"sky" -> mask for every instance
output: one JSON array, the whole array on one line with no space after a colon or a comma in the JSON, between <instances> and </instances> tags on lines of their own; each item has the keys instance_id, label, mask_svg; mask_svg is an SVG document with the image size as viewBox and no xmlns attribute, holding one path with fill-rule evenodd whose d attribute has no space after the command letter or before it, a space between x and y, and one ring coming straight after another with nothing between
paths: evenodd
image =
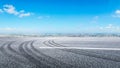
<instances>
[{"instance_id":1,"label":"sky","mask_svg":"<svg viewBox=\"0 0 120 68\"><path fill-rule=\"evenodd\" d=\"M120 0L0 0L0 33L20 33L29 34L50 33L120 33Z\"/></svg>"}]
</instances>

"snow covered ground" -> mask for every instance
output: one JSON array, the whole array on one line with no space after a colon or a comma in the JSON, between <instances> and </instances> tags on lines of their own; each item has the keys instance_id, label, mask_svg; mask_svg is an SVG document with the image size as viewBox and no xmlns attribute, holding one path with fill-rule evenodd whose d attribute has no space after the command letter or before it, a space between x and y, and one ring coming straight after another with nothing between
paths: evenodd
<instances>
[{"instance_id":1,"label":"snow covered ground","mask_svg":"<svg viewBox=\"0 0 120 68\"><path fill-rule=\"evenodd\" d=\"M2 37L1 35L0 40L0 68L120 68L120 38L118 37Z\"/></svg>"}]
</instances>

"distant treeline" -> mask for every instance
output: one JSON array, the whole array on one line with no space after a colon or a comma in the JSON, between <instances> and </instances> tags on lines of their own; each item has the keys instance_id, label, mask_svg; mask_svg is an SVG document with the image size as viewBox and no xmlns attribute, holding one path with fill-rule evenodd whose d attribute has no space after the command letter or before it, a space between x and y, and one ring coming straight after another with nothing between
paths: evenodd
<instances>
[{"instance_id":1,"label":"distant treeline","mask_svg":"<svg viewBox=\"0 0 120 68\"><path fill-rule=\"evenodd\" d=\"M21 36L19 37L23 36L24 38L24 36L29 37L120 37L120 34L116 34L106 33L78 33L74 34L70 33L68 34L54 33L46 33L44 34L15 34L3 35L6 36ZM2 35L1 34L1 36L2 36Z\"/></svg>"}]
</instances>

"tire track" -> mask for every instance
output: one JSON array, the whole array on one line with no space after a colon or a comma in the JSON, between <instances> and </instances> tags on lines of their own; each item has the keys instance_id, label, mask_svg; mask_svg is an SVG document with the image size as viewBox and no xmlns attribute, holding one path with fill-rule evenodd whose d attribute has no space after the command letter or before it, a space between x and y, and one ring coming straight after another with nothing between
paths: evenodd
<instances>
[{"instance_id":1,"label":"tire track","mask_svg":"<svg viewBox=\"0 0 120 68\"><path fill-rule=\"evenodd\" d=\"M25 43L20 45L19 48L20 52L22 55L23 56L29 60L29 61L35 65L34 68L52 68L54 67L48 64L46 64L48 63L44 61L42 57L39 57L32 52L28 47L28 44L32 41L27 41L29 42L25 42ZM39 59L40 59L40 60L39 61Z\"/></svg>"},{"instance_id":2,"label":"tire track","mask_svg":"<svg viewBox=\"0 0 120 68\"><path fill-rule=\"evenodd\" d=\"M50 59L46 61L48 62L55 66L55 68L72 68L73 66L69 64L63 62L51 57L41 52L34 47L33 44L34 40L30 45L31 48L36 52L42 55L45 59Z\"/></svg>"},{"instance_id":3,"label":"tire track","mask_svg":"<svg viewBox=\"0 0 120 68\"><path fill-rule=\"evenodd\" d=\"M49 59L45 58L45 56L43 56L43 54L42 55L40 53L37 54L32 48L28 48L28 47L31 47L31 43L33 43L34 41L31 41L29 42L29 45L25 46L25 50L27 50L29 54L31 54L36 59L42 62L41 63L43 63L43 64L50 66L51 68L54 68L56 65L54 65L50 63ZM38 55L39 54L39 55Z\"/></svg>"},{"instance_id":4,"label":"tire track","mask_svg":"<svg viewBox=\"0 0 120 68\"><path fill-rule=\"evenodd\" d=\"M26 66L30 68L32 67L32 63L30 63L24 56L23 57L21 53L17 51L12 48L12 45L8 45L7 47L7 51L8 49L10 53L11 52L11 54L9 53L6 55L10 55L8 57L10 56L12 58L16 61L20 63L18 64L21 64L25 67ZM20 43L23 44L24 44L24 42ZM18 46L20 46L19 44ZM16 41L15 40L15 42L16 42Z\"/></svg>"},{"instance_id":5,"label":"tire track","mask_svg":"<svg viewBox=\"0 0 120 68\"><path fill-rule=\"evenodd\" d=\"M8 48L10 51L18 55L22 55L11 47L13 46L11 45L9 45Z\"/></svg>"},{"instance_id":6,"label":"tire track","mask_svg":"<svg viewBox=\"0 0 120 68\"><path fill-rule=\"evenodd\" d=\"M28 68L31 68L32 67L32 68L40 68L34 64L33 64L34 62L29 62L29 60L27 58L29 58L22 55L21 52L18 52L16 51L12 48L12 44L13 42L10 43L10 44L3 46L1 48L2 49L2 52L4 55L12 59L15 60L16 63L18 63L24 67L25 67L25 68L28 67ZM21 45L19 45L19 48L21 45L24 45L27 46L28 43L29 43L29 41L28 42L23 42L23 43L21 43ZM27 61L23 59L20 58L20 57L23 57L28 60ZM15 55L19 55L19 56L15 56ZM45 67L46 68L46 65L44 65ZM7 48L5 49L5 47ZM6 50L8 50L7 52ZM38 64L41 65L41 64ZM8 51L10 51L8 52ZM9 52L11 52L9 53ZM25 66L27 66L25 67ZM4 52L4 53L3 52ZM20 56L20 57L19 57ZM18 57L19 57L19 58ZM31 63L32 63L32 64ZM42 64L43 65L43 64Z\"/></svg>"},{"instance_id":7,"label":"tire track","mask_svg":"<svg viewBox=\"0 0 120 68\"><path fill-rule=\"evenodd\" d=\"M22 67L23 65L18 62L16 62L17 59L11 57L11 55L9 55L5 48L6 47L9 45L10 45L15 41L8 41L10 42L5 42L0 48L0 50L2 54L3 55L8 58L12 58L7 60L9 60L13 62L13 63ZM15 60L14 61L14 59L15 59Z\"/></svg>"},{"instance_id":8,"label":"tire track","mask_svg":"<svg viewBox=\"0 0 120 68\"><path fill-rule=\"evenodd\" d=\"M8 44L9 45L4 45L1 47L2 51L2 53L6 56L14 60L20 64L25 64L23 65L22 66L30 64L31 63L29 63L22 59L18 58L19 56L22 57L22 56L26 58L28 58L24 56L19 52L18 52L12 48L12 44L17 41L14 41ZM50 62L48 59L47 61L45 55L41 53L43 55L40 55L44 57L39 57L37 56L39 59L40 62L41 60L43 64L38 64L41 65L45 66L49 64L50 64L50 65L51 67L52 68L57 68L55 67L59 68L57 67L63 68L64 67L65 68L66 66L65 67L63 66L60 67L61 63L58 67L58 65L54 65L53 62L51 65L50 63L51 59ZM18 46L20 47L20 46L25 44L26 47L24 48L31 53L36 56L35 54L32 53L32 51L30 51L28 47L27 47L29 43L33 45L33 42L30 41L26 42L20 43L22 44ZM33 64L33 67L37 67L40 68L38 66L34 66ZM45 64L46 63L46 65L42 65ZM53 58L52 60L54 61ZM7 49L7 51L5 50ZM31 46L31 45L30 44L30 46ZM6 49L5 48L6 46ZM35 49L34 48L34 50L35 50ZM9 52L8 53L8 51L9 51ZM4 52L5 53L3 53L3 52ZM15 56L16 55L18 56ZM50 58L49 57L49 59L50 59ZM37 58L37 60L38 60L38 59ZM44 62L43 63L43 61L44 61ZM49 66L49 68L50 68L50 67Z\"/></svg>"},{"instance_id":9,"label":"tire track","mask_svg":"<svg viewBox=\"0 0 120 68\"><path fill-rule=\"evenodd\" d=\"M107 60L111 61L120 62L120 60L115 58L111 58L113 57L110 58L109 56L109 58L104 56L100 56L100 54L96 53L91 53L91 55L88 51L84 51L86 50L80 52L74 51L70 49L60 49L60 50L73 53L75 54L87 56L96 58L101 59ZM54 43L53 39L52 41L50 40L46 42L48 42L48 44L45 42L45 46L47 44L47 46L48 46L55 47L53 46L57 47L61 47L61 44L55 43ZM62 45L62 47L66 47L64 46ZM50 44L50 45L49 46L49 44Z\"/></svg>"}]
</instances>

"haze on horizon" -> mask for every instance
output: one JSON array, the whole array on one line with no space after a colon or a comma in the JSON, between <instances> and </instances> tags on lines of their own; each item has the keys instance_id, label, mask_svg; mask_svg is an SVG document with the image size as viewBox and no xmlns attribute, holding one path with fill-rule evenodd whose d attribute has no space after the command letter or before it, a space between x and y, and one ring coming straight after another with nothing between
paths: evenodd
<instances>
[{"instance_id":1,"label":"haze on horizon","mask_svg":"<svg viewBox=\"0 0 120 68\"><path fill-rule=\"evenodd\" d=\"M120 33L120 0L0 0L0 33L26 33L24 34L29 33Z\"/></svg>"}]
</instances>

